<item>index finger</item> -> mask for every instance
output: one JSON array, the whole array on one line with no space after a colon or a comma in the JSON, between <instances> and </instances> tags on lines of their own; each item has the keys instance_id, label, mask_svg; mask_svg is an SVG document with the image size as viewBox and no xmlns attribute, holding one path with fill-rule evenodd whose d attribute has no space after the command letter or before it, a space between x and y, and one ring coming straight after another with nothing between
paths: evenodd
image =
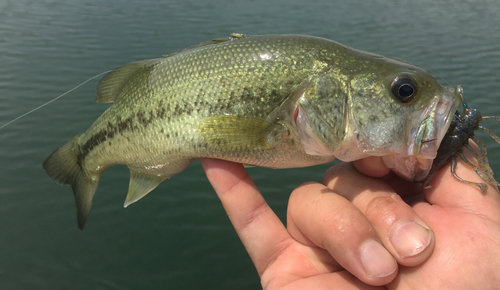
<instances>
[{"instance_id":1,"label":"index finger","mask_svg":"<svg viewBox=\"0 0 500 290\"><path fill-rule=\"evenodd\" d=\"M199 159L202 165L210 182L217 194L232 224L250 256L260 276L269 265L277 258L278 254L292 242L290 237L286 229L280 220L268 205L252 180L247 173L242 164L233 163L228 161L213 159Z\"/></svg>"}]
</instances>

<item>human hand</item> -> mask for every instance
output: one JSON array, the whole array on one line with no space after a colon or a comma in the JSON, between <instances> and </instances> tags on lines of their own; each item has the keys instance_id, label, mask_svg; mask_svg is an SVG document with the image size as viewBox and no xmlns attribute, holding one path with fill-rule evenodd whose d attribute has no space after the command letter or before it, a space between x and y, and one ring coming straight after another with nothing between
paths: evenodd
<instances>
[{"instance_id":1,"label":"human hand","mask_svg":"<svg viewBox=\"0 0 500 290\"><path fill-rule=\"evenodd\" d=\"M395 194L407 195L418 193L418 188L395 177L378 179L363 175L359 171L372 176L387 176L388 169L380 164L380 159L374 158L355 163L358 170L351 164L345 163L332 167L325 175L324 184L310 183L298 187L291 195L289 204L287 230L269 207L241 165L223 161L206 159L202 163L236 230L257 268L264 289L464 289L493 289L500 284L499 270L500 245L500 202L498 193L490 187L486 197L473 187L458 182L451 175L449 166L442 169L433 181L435 189L423 191L427 202L421 201L410 207ZM456 172L465 179L478 181L476 174L460 161ZM410 238L410 228L416 228L417 238ZM423 226L420 230L415 224Z\"/></svg>"}]
</instances>

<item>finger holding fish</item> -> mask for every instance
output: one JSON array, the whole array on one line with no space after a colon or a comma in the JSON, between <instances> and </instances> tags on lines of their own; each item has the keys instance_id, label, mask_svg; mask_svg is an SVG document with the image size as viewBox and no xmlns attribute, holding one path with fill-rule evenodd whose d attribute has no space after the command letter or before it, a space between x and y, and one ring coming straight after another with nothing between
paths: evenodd
<instances>
[{"instance_id":1,"label":"finger holding fish","mask_svg":"<svg viewBox=\"0 0 500 290\"><path fill-rule=\"evenodd\" d=\"M344 163L329 169L325 174L323 182L327 187L348 200L365 216L372 226L381 243L402 266L415 266L426 260L432 252L434 241L432 230L418 215L396 192L388 183L380 179L362 175L352 163Z\"/></svg>"},{"instance_id":2,"label":"finger holding fish","mask_svg":"<svg viewBox=\"0 0 500 290\"><path fill-rule=\"evenodd\" d=\"M287 228L291 236L300 243L313 248L324 249L340 265L334 270L339 271L345 270L364 282L371 285L384 285L392 281L397 273L397 260L386 250L369 221L358 208L353 205L350 201L326 186L318 183L306 183L296 188L290 197L287 213Z\"/></svg>"}]
</instances>

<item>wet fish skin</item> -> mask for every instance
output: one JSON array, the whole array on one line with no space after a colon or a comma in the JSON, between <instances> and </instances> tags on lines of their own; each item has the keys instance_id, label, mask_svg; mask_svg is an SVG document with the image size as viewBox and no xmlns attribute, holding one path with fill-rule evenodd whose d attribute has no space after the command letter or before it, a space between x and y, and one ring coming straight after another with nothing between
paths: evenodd
<instances>
[{"instance_id":1,"label":"wet fish skin","mask_svg":"<svg viewBox=\"0 0 500 290\"><path fill-rule=\"evenodd\" d=\"M304 167L328 162L336 158L349 161L371 155L381 155L403 150L406 146L405 128L409 113L426 108L435 96L442 94L443 88L424 70L404 62L353 49L329 40L316 37L293 35L246 36L237 35L225 40L216 40L178 52L166 57L136 62L123 66L108 74L98 86L97 102L113 103L86 132L76 137L50 155L43 165L49 176L59 183L71 185L75 195L79 229L85 225L102 171L113 165L126 164L132 172L125 207L141 198L166 179L185 170L196 158L207 157L218 158L258 166L274 168ZM390 88L395 78L402 75L414 78L418 86L418 93L412 102L402 103L391 94ZM364 142L364 147L352 150L353 135Z\"/></svg>"}]
</instances>

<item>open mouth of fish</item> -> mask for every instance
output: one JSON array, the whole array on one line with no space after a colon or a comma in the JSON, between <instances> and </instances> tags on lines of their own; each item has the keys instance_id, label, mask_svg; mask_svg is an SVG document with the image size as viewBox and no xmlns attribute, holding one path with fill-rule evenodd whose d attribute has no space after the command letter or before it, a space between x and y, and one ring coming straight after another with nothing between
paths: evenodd
<instances>
[{"instance_id":1,"label":"open mouth of fish","mask_svg":"<svg viewBox=\"0 0 500 290\"><path fill-rule=\"evenodd\" d=\"M419 181L426 178L431 168L433 161L436 157L438 149L454 117L455 112L460 102L458 88L444 87L443 95L435 96L431 104L422 110L416 111L410 114L406 124L407 140L406 152L383 156L384 163L397 174L406 179L414 181Z\"/></svg>"}]
</instances>

